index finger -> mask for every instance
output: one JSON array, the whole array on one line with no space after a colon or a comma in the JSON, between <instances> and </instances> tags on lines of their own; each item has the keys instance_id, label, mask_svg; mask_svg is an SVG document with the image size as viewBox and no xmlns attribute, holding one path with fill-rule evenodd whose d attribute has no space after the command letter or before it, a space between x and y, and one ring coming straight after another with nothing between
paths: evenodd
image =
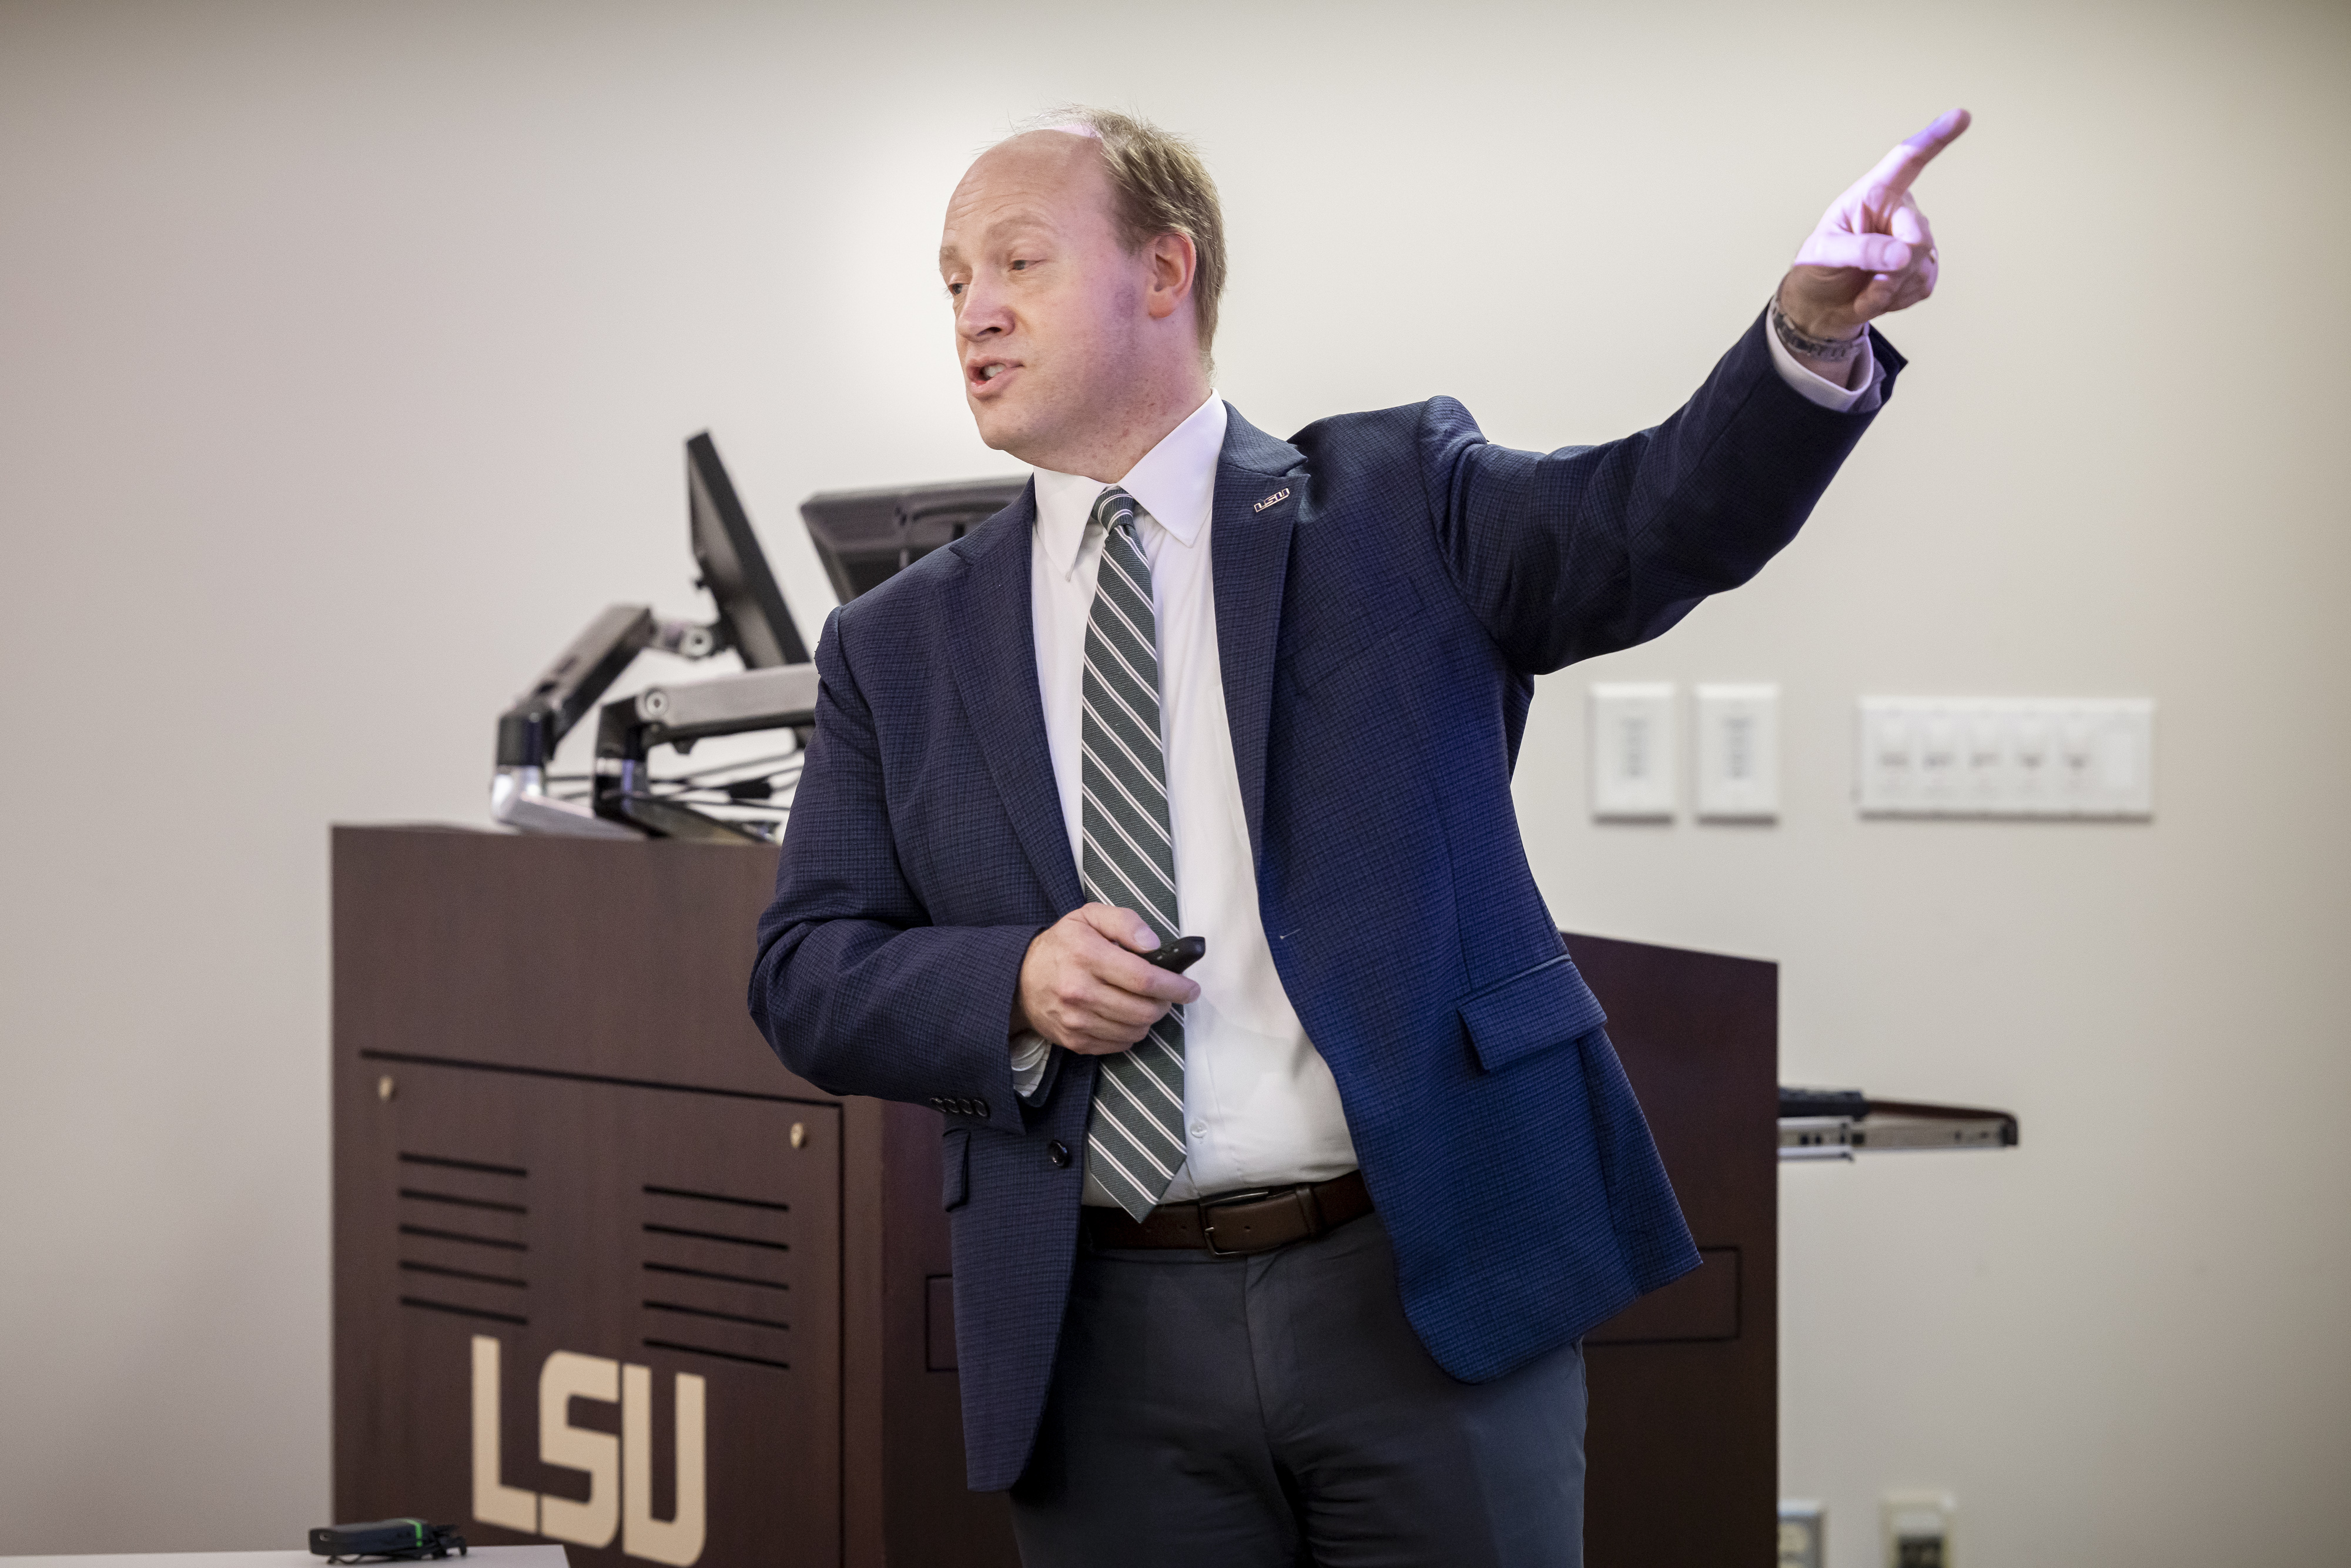
<instances>
[{"instance_id":1,"label":"index finger","mask_svg":"<svg viewBox=\"0 0 2351 1568\"><path fill-rule=\"evenodd\" d=\"M1923 130L1896 145L1862 181L1859 187L1874 205L1898 202L1928 162L1969 128L1972 115L1962 107L1944 112Z\"/></svg>"},{"instance_id":2,"label":"index finger","mask_svg":"<svg viewBox=\"0 0 2351 1568\"><path fill-rule=\"evenodd\" d=\"M1089 903L1074 913L1098 934L1112 942L1135 951L1148 952L1159 946L1161 938L1140 915L1126 908L1098 903Z\"/></svg>"}]
</instances>

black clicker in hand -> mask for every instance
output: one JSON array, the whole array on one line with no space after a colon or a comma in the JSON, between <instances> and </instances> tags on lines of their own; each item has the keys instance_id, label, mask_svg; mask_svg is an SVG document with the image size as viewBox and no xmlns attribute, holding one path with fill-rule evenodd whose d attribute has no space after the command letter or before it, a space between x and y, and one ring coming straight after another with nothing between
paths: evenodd
<instances>
[{"instance_id":1,"label":"black clicker in hand","mask_svg":"<svg viewBox=\"0 0 2351 1568\"><path fill-rule=\"evenodd\" d=\"M1178 936L1153 952L1144 955L1148 962L1159 967L1180 974L1205 956L1206 938L1196 936Z\"/></svg>"}]
</instances>

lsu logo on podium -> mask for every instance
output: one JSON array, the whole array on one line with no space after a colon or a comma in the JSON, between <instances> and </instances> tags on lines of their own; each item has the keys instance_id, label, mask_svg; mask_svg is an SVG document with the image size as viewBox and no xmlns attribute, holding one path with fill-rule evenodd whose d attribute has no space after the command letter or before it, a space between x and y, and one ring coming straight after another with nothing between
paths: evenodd
<instances>
[{"instance_id":1,"label":"lsu logo on podium","mask_svg":"<svg viewBox=\"0 0 2351 1568\"><path fill-rule=\"evenodd\" d=\"M674 1375L674 1517L657 1520L652 1514L652 1370L563 1350L549 1354L538 1379L540 1458L544 1463L587 1473L590 1483L585 1501L536 1493L504 1483L501 1450L501 1340L476 1334L472 1341L472 1446L473 1517L480 1522L593 1548L610 1547L617 1533L625 1554L676 1568L690 1568L703 1552L705 1532L705 1378L683 1372ZM568 1409L573 1397L621 1404L621 1435L572 1427Z\"/></svg>"}]
</instances>

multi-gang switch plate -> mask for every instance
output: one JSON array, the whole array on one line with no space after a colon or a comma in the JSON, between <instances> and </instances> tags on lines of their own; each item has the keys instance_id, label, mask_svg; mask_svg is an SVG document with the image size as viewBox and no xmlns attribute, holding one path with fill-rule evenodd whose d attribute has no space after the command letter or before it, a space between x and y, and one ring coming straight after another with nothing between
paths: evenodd
<instances>
[{"instance_id":1,"label":"multi-gang switch plate","mask_svg":"<svg viewBox=\"0 0 2351 1568\"><path fill-rule=\"evenodd\" d=\"M1859 809L1865 816L2144 818L2152 816L2152 738L2154 703L2147 699L1942 698L1865 697L1860 700L1856 789Z\"/></svg>"}]
</instances>

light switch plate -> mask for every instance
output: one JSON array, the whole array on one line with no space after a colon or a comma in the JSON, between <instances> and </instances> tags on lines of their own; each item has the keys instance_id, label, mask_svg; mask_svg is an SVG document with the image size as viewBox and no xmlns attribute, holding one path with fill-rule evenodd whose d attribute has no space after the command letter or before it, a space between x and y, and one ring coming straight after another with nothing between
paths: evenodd
<instances>
[{"instance_id":1,"label":"light switch plate","mask_svg":"<svg viewBox=\"0 0 2351 1568\"><path fill-rule=\"evenodd\" d=\"M1956 1501L1949 1491L1888 1491L1881 1500L1881 1536L1885 1568L1956 1568L1954 1533Z\"/></svg>"},{"instance_id":2,"label":"light switch plate","mask_svg":"<svg viewBox=\"0 0 2351 1568\"><path fill-rule=\"evenodd\" d=\"M2151 817L2154 704L2150 699L1950 698L1863 697L1859 703L1855 796L1864 815L1928 817L2041 817L2128 819Z\"/></svg>"},{"instance_id":3,"label":"light switch plate","mask_svg":"<svg viewBox=\"0 0 2351 1568\"><path fill-rule=\"evenodd\" d=\"M1825 1568L1826 1509L1823 1503L1810 1500L1783 1499L1778 1503L1777 1568Z\"/></svg>"},{"instance_id":4,"label":"light switch plate","mask_svg":"<svg viewBox=\"0 0 2351 1568\"><path fill-rule=\"evenodd\" d=\"M1769 821L1779 815L1778 687L1773 685L1699 685L1695 691L1695 808L1699 820Z\"/></svg>"},{"instance_id":5,"label":"light switch plate","mask_svg":"<svg viewBox=\"0 0 2351 1568\"><path fill-rule=\"evenodd\" d=\"M1595 683L1591 689L1592 814L1600 820L1670 821L1679 806L1674 721L1675 688L1670 683Z\"/></svg>"}]
</instances>

